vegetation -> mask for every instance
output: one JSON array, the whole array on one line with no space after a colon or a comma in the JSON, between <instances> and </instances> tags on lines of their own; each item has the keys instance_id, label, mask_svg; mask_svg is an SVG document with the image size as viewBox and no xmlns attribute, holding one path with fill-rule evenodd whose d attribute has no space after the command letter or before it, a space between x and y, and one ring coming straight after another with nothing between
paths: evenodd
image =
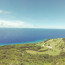
<instances>
[{"instance_id":1,"label":"vegetation","mask_svg":"<svg viewBox=\"0 0 65 65\"><path fill-rule=\"evenodd\" d=\"M65 39L61 38L56 38L58 39L49 39L45 41L39 43L35 43L21 44L10 45L0 46L0 65L65 65Z\"/></svg>"}]
</instances>

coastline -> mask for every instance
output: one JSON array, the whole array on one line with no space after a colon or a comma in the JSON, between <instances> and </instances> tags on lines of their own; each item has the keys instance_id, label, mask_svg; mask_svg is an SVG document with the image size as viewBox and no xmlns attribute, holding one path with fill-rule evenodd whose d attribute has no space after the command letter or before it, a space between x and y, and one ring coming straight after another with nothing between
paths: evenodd
<instances>
[{"instance_id":1,"label":"coastline","mask_svg":"<svg viewBox=\"0 0 65 65\"><path fill-rule=\"evenodd\" d=\"M34 43L38 43L46 40L48 39L44 39L40 40L32 41L28 42L24 42L14 43L0 43L0 46L10 45L19 44L23 44Z\"/></svg>"}]
</instances>

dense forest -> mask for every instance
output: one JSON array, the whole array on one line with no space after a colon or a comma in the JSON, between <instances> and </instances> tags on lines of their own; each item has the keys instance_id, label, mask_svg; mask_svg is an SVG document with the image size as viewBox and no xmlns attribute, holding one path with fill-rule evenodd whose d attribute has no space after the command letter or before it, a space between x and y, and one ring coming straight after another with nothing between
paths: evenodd
<instances>
[{"instance_id":1,"label":"dense forest","mask_svg":"<svg viewBox=\"0 0 65 65\"><path fill-rule=\"evenodd\" d=\"M48 40L36 43L21 44L10 45L0 46L0 65L65 65L65 38L59 38L55 39L48 39Z\"/></svg>"}]
</instances>

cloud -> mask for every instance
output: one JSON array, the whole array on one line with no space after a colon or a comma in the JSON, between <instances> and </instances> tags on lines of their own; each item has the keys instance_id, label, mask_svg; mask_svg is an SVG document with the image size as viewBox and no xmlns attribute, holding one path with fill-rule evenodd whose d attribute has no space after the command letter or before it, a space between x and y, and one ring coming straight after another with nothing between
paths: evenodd
<instances>
[{"instance_id":1,"label":"cloud","mask_svg":"<svg viewBox=\"0 0 65 65\"><path fill-rule=\"evenodd\" d=\"M11 12L3 12L6 14L11 14Z\"/></svg>"},{"instance_id":2,"label":"cloud","mask_svg":"<svg viewBox=\"0 0 65 65\"><path fill-rule=\"evenodd\" d=\"M0 13L3 13L3 10L0 10Z\"/></svg>"},{"instance_id":3,"label":"cloud","mask_svg":"<svg viewBox=\"0 0 65 65\"><path fill-rule=\"evenodd\" d=\"M54 29L65 29L65 26L49 26L48 24L48 26L43 24L43 26L39 25L34 25L27 23L26 23L22 21L12 21L0 20L0 28L41 28Z\"/></svg>"},{"instance_id":4,"label":"cloud","mask_svg":"<svg viewBox=\"0 0 65 65\"><path fill-rule=\"evenodd\" d=\"M11 12L2 10L0 10L0 14L11 14Z\"/></svg>"},{"instance_id":5,"label":"cloud","mask_svg":"<svg viewBox=\"0 0 65 65\"><path fill-rule=\"evenodd\" d=\"M10 21L0 20L0 28L34 28L34 26L30 24L25 23L21 21Z\"/></svg>"}]
</instances>

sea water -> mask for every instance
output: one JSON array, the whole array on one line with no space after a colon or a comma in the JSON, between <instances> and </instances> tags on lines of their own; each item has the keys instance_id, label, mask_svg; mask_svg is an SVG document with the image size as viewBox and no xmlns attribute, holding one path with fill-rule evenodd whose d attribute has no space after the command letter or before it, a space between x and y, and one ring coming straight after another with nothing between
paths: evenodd
<instances>
[{"instance_id":1,"label":"sea water","mask_svg":"<svg viewBox=\"0 0 65 65\"><path fill-rule=\"evenodd\" d=\"M43 41L50 38L50 39L57 38L65 38L65 29L42 29L38 28L40 29L36 28L38 29L34 28L0 28L0 45L6 45L17 44L21 44L32 43L36 43L42 41Z\"/></svg>"}]
</instances>

